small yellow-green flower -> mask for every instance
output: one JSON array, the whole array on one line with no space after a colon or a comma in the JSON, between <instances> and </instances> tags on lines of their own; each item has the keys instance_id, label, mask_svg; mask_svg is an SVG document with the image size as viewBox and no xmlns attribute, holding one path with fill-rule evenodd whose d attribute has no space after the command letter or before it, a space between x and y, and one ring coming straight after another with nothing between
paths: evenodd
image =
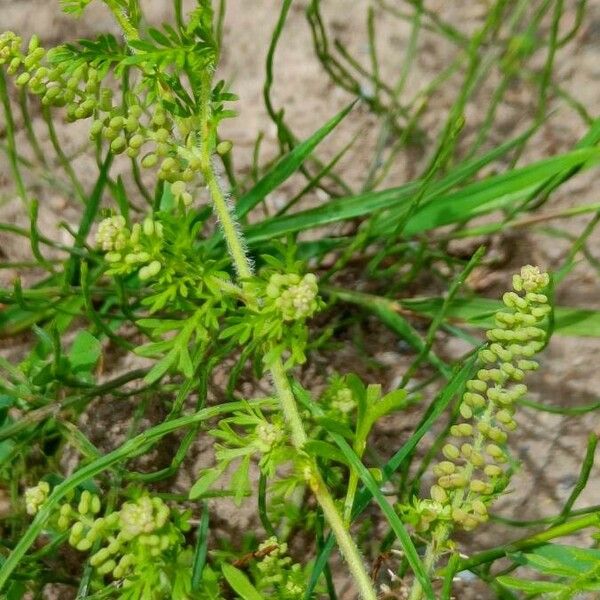
<instances>
[{"instance_id":1,"label":"small yellow-green flower","mask_svg":"<svg viewBox=\"0 0 600 600\"><path fill-rule=\"evenodd\" d=\"M268 297L274 300L276 306L282 314L282 318L286 321L291 321L305 319L310 317L319 309L317 277L313 274L309 273L302 277L296 274L275 274L270 277L266 292Z\"/></svg>"},{"instance_id":2,"label":"small yellow-green flower","mask_svg":"<svg viewBox=\"0 0 600 600\"><path fill-rule=\"evenodd\" d=\"M29 515L36 515L39 509L46 501L50 492L50 486L46 481L41 481L36 486L25 489L25 498L26 510Z\"/></svg>"}]
</instances>

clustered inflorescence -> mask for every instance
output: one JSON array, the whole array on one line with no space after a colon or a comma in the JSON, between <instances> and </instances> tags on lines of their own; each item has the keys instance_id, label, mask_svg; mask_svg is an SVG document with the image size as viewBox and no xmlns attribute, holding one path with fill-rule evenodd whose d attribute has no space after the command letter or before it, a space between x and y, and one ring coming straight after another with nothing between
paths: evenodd
<instances>
[{"instance_id":1,"label":"clustered inflorescence","mask_svg":"<svg viewBox=\"0 0 600 600\"><path fill-rule=\"evenodd\" d=\"M490 344L478 354L483 365L474 379L467 382L460 409L462 421L452 426L450 432L454 439L442 448L445 459L434 466L437 482L432 486L430 499L416 501L414 508L418 516L417 528L423 532L439 521L453 522L469 531L488 519L488 506L506 487L510 475L509 458L505 445L509 433L517 427L514 417L516 402L526 394L527 388L523 382L527 372L537 369L538 364L531 357L544 347L546 331L540 326L551 310L544 289L549 285L549 276L533 266L526 266L513 279L513 291L505 293L503 301L507 309L495 314L495 327L486 333Z\"/></svg>"},{"instance_id":2,"label":"clustered inflorescence","mask_svg":"<svg viewBox=\"0 0 600 600\"><path fill-rule=\"evenodd\" d=\"M299 564L293 562L287 554L288 548L286 542L279 542L277 538L273 537L268 539L259 546L256 555L264 554L263 558L256 565L259 575L260 586L265 592L270 588L276 590L276 597L280 600L301 600L305 593L305 576Z\"/></svg>"},{"instance_id":3,"label":"clustered inflorescence","mask_svg":"<svg viewBox=\"0 0 600 600\"><path fill-rule=\"evenodd\" d=\"M134 160L139 157L143 168L158 168L158 178L174 184L174 197L188 207L193 197L186 187L196 179L202 168L200 144L190 118L177 119L177 127L159 102L150 108L145 107L147 92L143 83L126 93L122 101L115 101L114 94L110 88L102 85L105 72L80 61L74 66L73 61L62 58L60 48L48 52L42 47L37 36L32 37L24 54L22 50L22 38L11 32L0 34L0 65L8 64L7 73L15 76L16 85L40 97L43 107L65 107L67 118L71 121L93 118L90 133L93 139L107 142L113 154L125 154ZM228 147L221 145L218 150L227 151Z\"/></svg>"},{"instance_id":4,"label":"clustered inflorescence","mask_svg":"<svg viewBox=\"0 0 600 600\"><path fill-rule=\"evenodd\" d=\"M311 273L302 276L290 273L291 274L273 274L270 278L266 290L267 298L274 302L284 321L292 321L310 318L319 309L317 277Z\"/></svg>"},{"instance_id":5,"label":"clustered inflorescence","mask_svg":"<svg viewBox=\"0 0 600 600\"><path fill-rule=\"evenodd\" d=\"M137 270L140 280L146 280L158 275L162 268L161 255L163 244L163 227L161 223L148 216L143 222L134 224L130 230L126 225L126 220L122 215L105 218L99 225L96 237L97 244L106 252L105 258L110 265L109 274L127 275Z\"/></svg>"},{"instance_id":6,"label":"clustered inflorescence","mask_svg":"<svg viewBox=\"0 0 600 600\"><path fill-rule=\"evenodd\" d=\"M161 566L176 560L183 547L184 541L183 532L187 528L185 515L174 523L174 513L160 498L143 494L133 501L124 503L119 510L99 517L102 508L100 497L84 489L76 503L64 502L56 512L55 519L58 530L69 533L68 543L81 552L94 551L90 558L90 564L100 576L110 576L117 580L122 580L124 586L133 584L143 569L150 565L158 571ZM48 482L42 482L26 491L26 506L29 514L34 515L47 499L50 488Z\"/></svg>"}]
</instances>

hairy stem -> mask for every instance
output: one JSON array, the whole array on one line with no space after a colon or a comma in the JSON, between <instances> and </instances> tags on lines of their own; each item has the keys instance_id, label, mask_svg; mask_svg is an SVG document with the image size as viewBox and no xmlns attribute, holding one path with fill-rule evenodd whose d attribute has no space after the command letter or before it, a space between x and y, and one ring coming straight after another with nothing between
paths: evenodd
<instances>
[{"instance_id":1,"label":"hairy stem","mask_svg":"<svg viewBox=\"0 0 600 600\"><path fill-rule=\"evenodd\" d=\"M200 112L203 175L212 199L215 212L219 218L226 243L239 278L244 279L251 277L253 273L252 265L246 253L243 238L215 173L211 158L211 144L212 134L209 123L210 111L210 95L213 75L207 71L202 77L202 94ZM360 594L364 600L376 600L376 594L361 555L348 530L323 479L313 458L306 456L306 465L304 474L327 521L337 541L339 549L346 561ZM277 359L268 366L285 420L290 430L292 444L298 452L304 454L303 450L307 437L298 408L281 359Z\"/></svg>"},{"instance_id":2,"label":"hairy stem","mask_svg":"<svg viewBox=\"0 0 600 600\"><path fill-rule=\"evenodd\" d=\"M126 12L113 0L105 0L106 4L113 14L117 22L121 28L127 41L135 40L139 40L139 34L135 26L131 22Z\"/></svg>"}]
</instances>

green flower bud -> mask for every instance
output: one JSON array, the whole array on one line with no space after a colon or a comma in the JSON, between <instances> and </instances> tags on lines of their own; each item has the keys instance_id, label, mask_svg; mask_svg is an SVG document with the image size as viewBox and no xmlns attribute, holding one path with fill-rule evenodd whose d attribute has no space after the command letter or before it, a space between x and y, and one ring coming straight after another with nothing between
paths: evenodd
<instances>
[{"instance_id":1,"label":"green flower bud","mask_svg":"<svg viewBox=\"0 0 600 600\"><path fill-rule=\"evenodd\" d=\"M465 402L464 402L460 405L459 409L461 416L466 419L471 419L473 416L473 412L469 405Z\"/></svg>"},{"instance_id":2,"label":"green flower bud","mask_svg":"<svg viewBox=\"0 0 600 600\"><path fill-rule=\"evenodd\" d=\"M87 551L91 548L92 544L92 541L87 538L80 540L75 546L76 549L83 552Z\"/></svg>"},{"instance_id":3,"label":"green flower bud","mask_svg":"<svg viewBox=\"0 0 600 600\"><path fill-rule=\"evenodd\" d=\"M124 137L120 136L115 139L111 142L111 151L115 154L120 154L124 152L127 147L127 141Z\"/></svg>"},{"instance_id":4,"label":"green flower bud","mask_svg":"<svg viewBox=\"0 0 600 600\"><path fill-rule=\"evenodd\" d=\"M97 514L100 512L101 508L101 503L100 499L97 495L93 495L91 499L90 506L90 510L93 514Z\"/></svg>"},{"instance_id":5,"label":"green flower bud","mask_svg":"<svg viewBox=\"0 0 600 600\"><path fill-rule=\"evenodd\" d=\"M468 460L472 455L473 451L473 447L472 444L466 443L465 443L461 445L460 451L463 457L467 458Z\"/></svg>"},{"instance_id":6,"label":"green flower bud","mask_svg":"<svg viewBox=\"0 0 600 600\"><path fill-rule=\"evenodd\" d=\"M109 573L114 570L116 566L116 562L112 559L100 565L97 569L98 574L103 575L105 575Z\"/></svg>"},{"instance_id":7,"label":"green flower bud","mask_svg":"<svg viewBox=\"0 0 600 600\"><path fill-rule=\"evenodd\" d=\"M495 444L488 444L485 449L486 453L493 458L498 461L502 461L505 457L504 451L500 447Z\"/></svg>"},{"instance_id":8,"label":"green flower bud","mask_svg":"<svg viewBox=\"0 0 600 600\"><path fill-rule=\"evenodd\" d=\"M157 142L161 143L165 143L169 140L170 134L168 130L163 128L159 128L154 134L154 138Z\"/></svg>"},{"instance_id":9,"label":"green flower bud","mask_svg":"<svg viewBox=\"0 0 600 600\"><path fill-rule=\"evenodd\" d=\"M158 162L158 156L152 153L147 155L143 158L141 163L144 168L151 168L155 166Z\"/></svg>"},{"instance_id":10,"label":"green flower bud","mask_svg":"<svg viewBox=\"0 0 600 600\"><path fill-rule=\"evenodd\" d=\"M122 116L115 116L110 119L109 124L110 128L116 130L114 131L119 131L123 128L125 120Z\"/></svg>"},{"instance_id":11,"label":"green flower bud","mask_svg":"<svg viewBox=\"0 0 600 600\"><path fill-rule=\"evenodd\" d=\"M30 81L31 77L30 73L26 72L20 74L17 78L15 82L18 87L22 87L26 85Z\"/></svg>"},{"instance_id":12,"label":"green flower bud","mask_svg":"<svg viewBox=\"0 0 600 600\"><path fill-rule=\"evenodd\" d=\"M460 451L457 447L452 444L446 444L442 449L442 453L445 457L450 459L453 460L457 459L460 455Z\"/></svg>"},{"instance_id":13,"label":"green flower bud","mask_svg":"<svg viewBox=\"0 0 600 600\"><path fill-rule=\"evenodd\" d=\"M130 114L127 118L126 122L125 123L125 129L126 129L128 133L132 133L138 130L140 125L139 120L136 116Z\"/></svg>"},{"instance_id":14,"label":"green flower bud","mask_svg":"<svg viewBox=\"0 0 600 600\"><path fill-rule=\"evenodd\" d=\"M39 509L46 501L50 492L50 487L48 483L44 481L40 481L36 486L25 489L25 498L26 510L29 515L35 515Z\"/></svg>"},{"instance_id":15,"label":"green flower bud","mask_svg":"<svg viewBox=\"0 0 600 600\"><path fill-rule=\"evenodd\" d=\"M84 526L82 522L78 521L72 525L69 540L70 545L75 546L81 539L83 535L84 530Z\"/></svg>"},{"instance_id":16,"label":"green flower bud","mask_svg":"<svg viewBox=\"0 0 600 600\"><path fill-rule=\"evenodd\" d=\"M118 135L117 131L109 127L103 127L102 131L102 135L106 140L111 141L115 139Z\"/></svg>"},{"instance_id":17,"label":"green flower bud","mask_svg":"<svg viewBox=\"0 0 600 600\"><path fill-rule=\"evenodd\" d=\"M83 515L87 514L90 508L91 497L91 493L87 490L82 492L78 506L78 512Z\"/></svg>"},{"instance_id":18,"label":"green flower bud","mask_svg":"<svg viewBox=\"0 0 600 600\"><path fill-rule=\"evenodd\" d=\"M479 467L483 467L485 464L485 460L482 455L482 454L474 450L472 450L470 454L469 460L472 465L479 468Z\"/></svg>"},{"instance_id":19,"label":"green flower bud","mask_svg":"<svg viewBox=\"0 0 600 600\"><path fill-rule=\"evenodd\" d=\"M106 548L102 548L97 552L90 557L90 563L94 568L100 565L110 558L110 554Z\"/></svg>"},{"instance_id":20,"label":"green flower bud","mask_svg":"<svg viewBox=\"0 0 600 600\"><path fill-rule=\"evenodd\" d=\"M469 380L466 385L466 387L469 391L474 392L484 393L487 389L487 384L483 381L478 379L474 380Z\"/></svg>"},{"instance_id":21,"label":"green flower bud","mask_svg":"<svg viewBox=\"0 0 600 600\"><path fill-rule=\"evenodd\" d=\"M122 260L122 256L120 253L116 252L108 252L105 256L105 260L110 263L117 263L121 261Z\"/></svg>"},{"instance_id":22,"label":"green flower bud","mask_svg":"<svg viewBox=\"0 0 600 600\"><path fill-rule=\"evenodd\" d=\"M129 146L132 148L137 149L141 148L145 141L145 138L140 134L136 134L129 139Z\"/></svg>"},{"instance_id":23,"label":"green flower bud","mask_svg":"<svg viewBox=\"0 0 600 600\"><path fill-rule=\"evenodd\" d=\"M492 364L496 362L496 355L489 349L482 349L478 354L479 359L483 362L485 363Z\"/></svg>"},{"instance_id":24,"label":"green flower bud","mask_svg":"<svg viewBox=\"0 0 600 600\"><path fill-rule=\"evenodd\" d=\"M430 494L431 498L436 502L445 503L448 501L448 495L444 489L438 485L434 485L431 487Z\"/></svg>"},{"instance_id":25,"label":"green flower bud","mask_svg":"<svg viewBox=\"0 0 600 600\"><path fill-rule=\"evenodd\" d=\"M158 127L162 127L166 124L167 120L166 114L165 113L163 109L159 108L157 108L155 113L152 118L152 124Z\"/></svg>"},{"instance_id":26,"label":"green flower bud","mask_svg":"<svg viewBox=\"0 0 600 600\"><path fill-rule=\"evenodd\" d=\"M102 121L100 120L95 120L92 124L92 125L90 129L90 136L93 138L98 137L102 132L104 125Z\"/></svg>"},{"instance_id":27,"label":"green flower bud","mask_svg":"<svg viewBox=\"0 0 600 600\"><path fill-rule=\"evenodd\" d=\"M500 477L504 473L502 469L502 468L497 465L493 464L489 464L484 468L484 472L488 477L493 478Z\"/></svg>"},{"instance_id":28,"label":"green flower bud","mask_svg":"<svg viewBox=\"0 0 600 600\"><path fill-rule=\"evenodd\" d=\"M434 474L438 476L445 475L453 474L456 470L456 466L453 462L447 461L442 461L434 467Z\"/></svg>"},{"instance_id":29,"label":"green flower bud","mask_svg":"<svg viewBox=\"0 0 600 600\"><path fill-rule=\"evenodd\" d=\"M494 356L494 360L489 362L495 362L498 358L502 361L508 362L512 360L512 354L498 343L492 343L490 347L490 351Z\"/></svg>"},{"instance_id":30,"label":"green flower bud","mask_svg":"<svg viewBox=\"0 0 600 600\"><path fill-rule=\"evenodd\" d=\"M504 444L507 440L507 434L499 429L494 427L490 427L486 434L488 438L497 443Z\"/></svg>"},{"instance_id":31,"label":"green flower bud","mask_svg":"<svg viewBox=\"0 0 600 600\"><path fill-rule=\"evenodd\" d=\"M468 392L464 394L463 401L469 406L476 408L482 408L486 405L486 401L484 397L479 394L475 393Z\"/></svg>"},{"instance_id":32,"label":"green flower bud","mask_svg":"<svg viewBox=\"0 0 600 600\"><path fill-rule=\"evenodd\" d=\"M469 485L470 490L474 493L481 494L485 494L489 486L489 484L477 479L472 479Z\"/></svg>"},{"instance_id":33,"label":"green flower bud","mask_svg":"<svg viewBox=\"0 0 600 600\"><path fill-rule=\"evenodd\" d=\"M217 145L216 150L218 154L222 156L230 152L233 146L232 142L228 140L224 140Z\"/></svg>"},{"instance_id":34,"label":"green flower bud","mask_svg":"<svg viewBox=\"0 0 600 600\"><path fill-rule=\"evenodd\" d=\"M30 39L28 46L28 53L32 53L37 50L40 46L40 39L35 33Z\"/></svg>"},{"instance_id":35,"label":"green flower bud","mask_svg":"<svg viewBox=\"0 0 600 600\"><path fill-rule=\"evenodd\" d=\"M143 281L155 276L159 273L162 267L161 263L155 260L147 266L141 268L139 272L139 278Z\"/></svg>"}]
</instances>

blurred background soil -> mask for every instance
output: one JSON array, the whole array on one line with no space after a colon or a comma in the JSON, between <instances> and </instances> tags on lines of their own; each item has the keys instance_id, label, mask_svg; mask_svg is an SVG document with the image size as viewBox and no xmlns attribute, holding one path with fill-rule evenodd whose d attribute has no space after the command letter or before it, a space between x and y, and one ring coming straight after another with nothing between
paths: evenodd
<instances>
[{"instance_id":1,"label":"blurred background soil","mask_svg":"<svg viewBox=\"0 0 600 600\"><path fill-rule=\"evenodd\" d=\"M496 508L496 514L519 519L534 519L557 513L574 486L590 432L600 433L599 416L568 417L524 409L520 413L520 427L511 447L524 465L513 481L512 490ZM225 40L220 73L239 97L237 118L226 123L223 134L234 142L235 168L242 174L249 172L256 137L263 132L262 158L275 155L277 133L265 110L262 95L265 56L280 8L280 0L228 0L225 24ZM285 107L286 119L300 139L310 134L353 99L333 84L316 58L305 15L306 1L294 2L277 51L273 94L276 107ZM541 359L542 367L532 380L530 398L551 405L573 407L598 400L600 339L570 338L556 335ZM117 31L109 14L95 2L78 22L60 13L57 0L0 0L0 30L14 30L25 37L38 32L47 46L106 31ZM589 0L586 19L575 40L557 54L555 77L594 116L600 113L600 0ZM570 242L538 233L518 231L506 237L484 240L498 256L497 265L476 272L478 291L493 298L508 286L510 273L529 262L552 270L563 262ZM325 161L358 134L358 140L338 166L349 185L359 187L376 145L376 119L364 107L360 107L318 150ZM553 116L540 129L519 164L568 150L587 131L584 123L558 98L552 99ZM322 3L326 25L362 63L368 63L366 20L367 0L328 0ZM75 227L80 210L53 181L35 181L43 175L34 171L27 174L39 192L41 229L47 236L69 244L71 237L60 225L61 221ZM411 358L401 342L374 323L371 337L365 336L366 349L377 363L376 374L388 388L398 382ZM409 24L377 12L377 41L383 78L396 76L410 33ZM441 72L458 50L434 34L423 34L406 89L415 89ZM600 276L589 261L582 261L556 293L560 305L600 309ZM508 91L492 133L494 143L514 138L535 108L532 93L524 85ZM473 0L458 1L430 0L425 5L466 33L474 30L485 16L488 2ZM596 169L578 176L553 195L549 210L562 209L578 204L597 202ZM459 80L450 80L432 100L421 124L431 146L458 91ZM0 160L0 221L29 225L11 185L4 157ZM374 441L377 448L397 448L409 435L417 415L401 415L383 422ZM400 155L382 186L398 185L416 176L424 154L417 148ZM87 141L87 123L66 124L56 123L67 155L75 154ZM352 369L367 377L374 376L351 343L336 355L334 367L342 372ZM252 524L253 505L242 511L220 504L220 523L241 532ZM467 131L475 135L492 93L484 86L467 107ZM22 246L0 234L0 260L27 260L31 251L25 239ZM519 530L491 525L476 540L481 547L520 535ZM600 470L597 466L576 506L600 505ZM276 209L295 194L304 182L294 177L268 198L270 209ZM443 357L454 360L469 348L460 340L440 336L436 347ZM165 0L143 1L151 21L158 23L170 17L170 3ZM175 485L185 490L207 455L206 442L190 463L190 474L183 474ZM583 215L560 223L564 230L578 236L591 218ZM95 176L95 164L91 156L75 156L73 166L80 173ZM567 0L562 23L567 30L575 18L575 0ZM90 427L123 429L124 424L114 423L114 411L94 413L111 421ZM594 233L586 246L591 256L600 259L600 234ZM312 380L322 383L328 356L318 362ZM49 142L38 113L34 125L46 147ZM15 272L0 270L0 285L10 285ZM125 361L114 362L114 375L134 367ZM11 338L8 353L18 352L19 342ZM318 204L322 198L317 192L305 202ZM486 598L484 593L471 592L471 597ZM130 411L124 410L123 419L129 419ZM356 289L362 287L357 273Z\"/></svg>"}]
</instances>

